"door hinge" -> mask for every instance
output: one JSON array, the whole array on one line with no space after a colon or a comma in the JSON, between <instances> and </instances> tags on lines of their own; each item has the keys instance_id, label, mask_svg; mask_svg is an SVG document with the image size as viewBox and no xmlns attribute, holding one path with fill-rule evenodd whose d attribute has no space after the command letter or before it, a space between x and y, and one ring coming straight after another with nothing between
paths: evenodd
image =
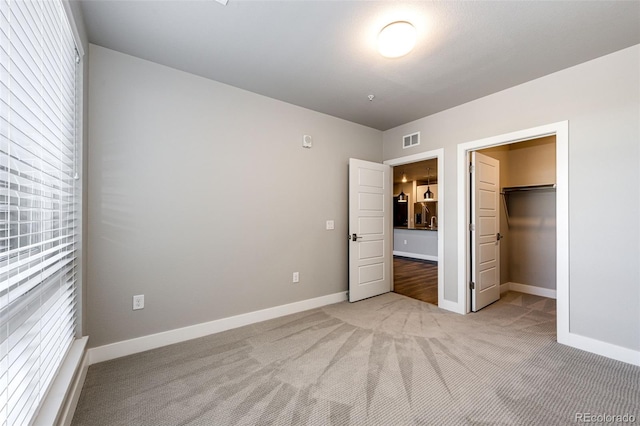
<instances>
[{"instance_id":1,"label":"door hinge","mask_svg":"<svg viewBox=\"0 0 640 426\"><path fill-rule=\"evenodd\" d=\"M469 172L470 174L474 173L474 165L471 163L469 163Z\"/></svg>"},{"instance_id":2,"label":"door hinge","mask_svg":"<svg viewBox=\"0 0 640 426\"><path fill-rule=\"evenodd\" d=\"M81 58L79 53L77 49L75 49L75 60L76 64L80 64L80 62Z\"/></svg>"},{"instance_id":3,"label":"door hinge","mask_svg":"<svg viewBox=\"0 0 640 426\"><path fill-rule=\"evenodd\" d=\"M473 231L471 232L475 231L475 225L472 223L470 223L469 226L469 231Z\"/></svg>"},{"instance_id":4,"label":"door hinge","mask_svg":"<svg viewBox=\"0 0 640 426\"><path fill-rule=\"evenodd\" d=\"M475 282L471 281L470 280L469 285L470 289L473 290L475 289Z\"/></svg>"}]
</instances>

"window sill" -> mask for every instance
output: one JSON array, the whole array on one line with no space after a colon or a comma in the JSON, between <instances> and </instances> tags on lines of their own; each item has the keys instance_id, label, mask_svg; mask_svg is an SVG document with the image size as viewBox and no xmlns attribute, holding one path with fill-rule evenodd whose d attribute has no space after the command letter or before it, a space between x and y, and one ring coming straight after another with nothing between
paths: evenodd
<instances>
[{"instance_id":1,"label":"window sill","mask_svg":"<svg viewBox=\"0 0 640 426\"><path fill-rule=\"evenodd\" d=\"M87 368L86 359L85 355L88 336L74 340L71 346L68 353L59 370L32 424L33 426L58 425L65 425L70 424L73 416L86 374Z\"/></svg>"}]
</instances>

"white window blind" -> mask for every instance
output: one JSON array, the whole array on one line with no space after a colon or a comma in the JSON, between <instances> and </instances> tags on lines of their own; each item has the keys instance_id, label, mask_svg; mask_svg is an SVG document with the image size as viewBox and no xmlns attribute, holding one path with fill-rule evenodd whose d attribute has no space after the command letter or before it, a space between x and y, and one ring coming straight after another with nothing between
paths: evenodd
<instances>
[{"instance_id":1,"label":"white window blind","mask_svg":"<svg viewBox=\"0 0 640 426\"><path fill-rule=\"evenodd\" d=\"M78 229L80 190L76 175L76 118L77 56L74 38L61 0L0 0L0 424L5 425L25 425L31 422L45 394L75 337Z\"/></svg>"}]
</instances>

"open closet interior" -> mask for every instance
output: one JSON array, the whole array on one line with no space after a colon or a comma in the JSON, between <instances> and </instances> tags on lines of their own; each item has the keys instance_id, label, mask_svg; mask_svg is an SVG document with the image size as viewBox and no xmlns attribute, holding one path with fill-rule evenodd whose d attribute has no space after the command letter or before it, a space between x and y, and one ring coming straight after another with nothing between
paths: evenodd
<instances>
[{"instance_id":1,"label":"open closet interior","mask_svg":"<svg viewBox=\"0 0 640 426\"><path fill-rule=\"evenodd\" d=\"M556 146L555 135L542 138L479 150L478 152L500 161L500 233L503 237L500 248L500 276L501 292L512 290L551 298L555 298L556 290L556 196L555 192L556 174Z\"/></svg>"}]
</instances>

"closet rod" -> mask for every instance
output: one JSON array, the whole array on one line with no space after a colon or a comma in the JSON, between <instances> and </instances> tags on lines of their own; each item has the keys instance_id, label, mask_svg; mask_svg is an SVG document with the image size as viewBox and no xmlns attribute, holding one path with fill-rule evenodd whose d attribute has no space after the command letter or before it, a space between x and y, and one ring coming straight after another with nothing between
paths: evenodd
<instances>
[{"instance_id":1,"label":"closet rod","mask_svg":"<svg viewBox=\"0 0 640 426\"><path fill-rule=\"evenodd\" d=\"M529 185L523 186L503 187L501 194L507 221L507 226L510 227L510 219L507 200L505 196L511 193L521 191L532 191L541 190L556 189L556 184L542 184L540 185Z\"/></svg>"},{"instance_id":2,"label":"closet rod","mask_svg":"<svg viewBox=\"0 0 640 426\"><path fill-rule=\"evenodd\" d=\"M544 190L547 189L555 189L557 184L541 184L539 185L531 185L519 186L507 187L503 187L501 194L506 194L511 192L524 191Z\"/></svg>"}]
</instances>

